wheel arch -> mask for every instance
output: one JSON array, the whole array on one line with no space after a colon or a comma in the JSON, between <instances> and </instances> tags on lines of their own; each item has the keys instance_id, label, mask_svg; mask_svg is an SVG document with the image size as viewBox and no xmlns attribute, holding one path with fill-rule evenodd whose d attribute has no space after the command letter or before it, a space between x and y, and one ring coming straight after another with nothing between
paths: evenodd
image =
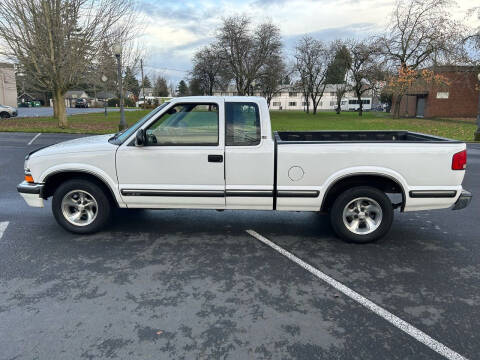
<instances>
[{"instance_id":1,"label":"wheel arch","mask_svg":"<svg viewBox=\"0 0 480 360\"><path fill-rule=\"evenodd\" d=\"M78 170L66 170L64 171L59 171L53 172L47 175L43 180L44 186L42 190L42 198L46 199L52 196L60 184L66 181L73 179L81 179L88 180L96 184L102 188L109 199L113 205L119 207L119 204L114 192L110 185L103 179L99 176L90 172Z\"/></svg>"},{"instance_id":2,"label":"wheel arch","mask_svg":"<svg viewBox=\"0 0 480 360\"><path fill-rule=\"evenodd\" d=\"M360 186L368 186L376 188L386 193L397 193L402 195L401 212L404 209L406 201L406 195L405 190L400 181L394 177L383 173L355 173L341 176L330 183L327 188L324 194L321 206L321 211L324 212L328 211L331 207L337 196L346 190L353 187Z\"/></svg>"}]
</instances>

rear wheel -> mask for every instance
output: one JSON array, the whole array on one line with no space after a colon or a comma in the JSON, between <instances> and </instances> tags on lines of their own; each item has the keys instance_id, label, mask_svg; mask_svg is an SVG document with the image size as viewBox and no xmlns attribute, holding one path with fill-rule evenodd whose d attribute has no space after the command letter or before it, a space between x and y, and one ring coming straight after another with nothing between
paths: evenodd
<instances>
[{"instance_id":1,"label":"rear wheel","mask_svg":"<svg viewBox=\"0 0 480 360\"><path fill-rule=\"evenodd\" d=\"M1 113L0 114L0 118L5 119L10 118L10 114L7 112L3 112Z\"/></svg>"},{"instance_id":2,"label":"rear wheel","mask_svg":"<svg viewBox=\"0 0 480 360\"><path fill-rule=\"evenodd\" d=\"M100 230L109 221L111 210L111 205L109 200L101 188L93 182L81 179L72 179L60 185L53 195L52 206L52 211L58 223L68 231L81 234L92 233Z\"/></svg>"},{"instance_id":3,"label":"rear wheel","mask_svg":"<svg viewBox=\"0 0 480 360\"><path fill-rule=\"evenodd\" d=\"M332 226L336 234L344 240L357 243L366 243L378 240L387 234L391 227L393 220L393 207L391 201L384 192L372 187L363 186L353 188L344 192L336 199L330 212L330 218Z\"/></svg>"}]
</instances>

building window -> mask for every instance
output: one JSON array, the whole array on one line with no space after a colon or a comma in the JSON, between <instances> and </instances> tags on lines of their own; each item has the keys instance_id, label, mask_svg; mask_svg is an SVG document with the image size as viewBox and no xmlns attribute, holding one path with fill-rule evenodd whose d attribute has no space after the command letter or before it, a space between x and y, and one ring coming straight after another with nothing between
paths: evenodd
<instances>
[{"instance_id":1,"label":"building window","mask_svg":"<svg viewBox=\"0 0 480 360\"><path fill-rule=\"evenodd\" d=\"M336 102L334 101L330 101L330 106L335 106L336 104Z\"/></svg>"},{"instance_id":2,"label":"building window","mask_svg":"<svg viewBox=\"0 0 480 360\"><path fill-rule=\"evenodd\" d=\"M297 97L297 93L295 92L289 92L289 97Z\"/></svg>"},{"instance_id":3,"label":"building window","mask_svg":"<svg viewBox=\"0 0 480 360\"><path fill-rule=\"evenodd\" d=\"M336 93L334 92L330 92L330 96L336 96Z\"/></svg>"},{"instance_id":4,"label":"building window","mask_svg":"<svg viewBox=\"0 0 480 360\"><path fill-rule=\"evenodd\" d=\"M292 107L296 106L297 103L295 102L289 102L288 105Z\"/></svg>"},{"instance_id":5,"label":"building window","mask_svg":"<svg viewBox=\"0 0 480 360\"><path fill-rule=\"evenodd\" d=\"M302 105L302 106L306 106L309 104L307 102L303 102Z\"/></svg>"},{"instance_id":6,"label":"building window","mask_svg":"<svg viewBox=\"0 0 480 360\"><path fill-rule=\"evenodd\" d=\"M437 92L436 98L439 99L448 99L449 97L449 92Z\"/></svg>"},{"instance_id":7,"label":"building window","mask_svg":"<svg viewBox=\"0 0 480 360\"><path fill-rule=\"evenodd\" d=\"M282 104L279 102L273 102L273 106L279 106Z\"/></svg>"}]
</instances>

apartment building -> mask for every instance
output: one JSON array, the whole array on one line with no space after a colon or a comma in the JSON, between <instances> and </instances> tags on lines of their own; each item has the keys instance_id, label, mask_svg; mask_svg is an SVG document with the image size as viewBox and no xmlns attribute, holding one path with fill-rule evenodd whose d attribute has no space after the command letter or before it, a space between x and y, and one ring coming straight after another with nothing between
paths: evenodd
<instances>
[{"instance_id":1,"label":"apartment building","mask_svg":"<svg viewBox=\"0 0 480 360\"><path fill-rule=\"evenodd\" d=\"M282 86L276 95L272 99L270 105L270 110L304 110L307 105L307 100L305 99L301 90L293 86ZM331 111L335 110L337 102L336 93L337 84L329 84L326 87L318 106L318 110ZM359 106L357 98L352 91L348 91L341 100L341 108L343 111L356 110L360 107ZM213 92L215 96L235 96L238 94L234 85L230 85L226 91L217 90ZM373 99L371 93L369 92L362 97L363 109L368 110L372 108L372 103ZM309 107L313 107L311 99L308 99ZM260 92L255 92L254 96L262 96Z\"/></svg>"}]
</instances>

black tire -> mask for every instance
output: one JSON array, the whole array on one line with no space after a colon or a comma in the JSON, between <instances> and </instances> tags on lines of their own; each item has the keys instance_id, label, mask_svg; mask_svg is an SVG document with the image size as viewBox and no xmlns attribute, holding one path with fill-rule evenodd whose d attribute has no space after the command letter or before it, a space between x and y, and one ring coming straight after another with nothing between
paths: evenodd
<instances>
[{"instance_id":1,"label":"black tire","mask_svg":"<svg viewBox=\"0 0 480 360\"><path fill-rule=\"evenodd\" d=\"M72 233L83 234L88 234L97 232L103 228L108 222L110 218L112 207L111 203L101 187L92 181L81 179L72 179L61 184L56 190L53 196L52 205L52 212L57 222L64 228ZM95 211L96 215L92 222L84 225L76 225L69 221L65 216L62 207L62 202L64 198L68 194L74 193L76 190L89 195L96 201Z\"/></svg>"},{"instance_id":2,"label":"black tire","mask_svg":"<svg viewBox=\"0 0 480 360\"><path fill-rule=\"evenodd\" d=\"M3 112L1 113L0 114L0 118L5 119L10 118L10 114L7 112Z\"/></svg>"},{"instance_id":3,"label":"black tire","mask_svg":"<svg viewBox=\"0 0 480 360\"><path fill-rule=\"evenodd\" d=\"M393 207L391 202L385 193L375 188L366 186L359 186L347 190L339 195L335 201L330 211L330 218L331 224L337 236L346 241L356 243L366 243L378 240L386 235L390 229L393 221ZM359 215L349 216L344 220L344 211L349 204L358 199L367 198L366 202L359 201L359 203L365 205L370 203L367 199L374 200L373 205L374 210L377 204L381 209L381 216L377 213L373 212L368 215L363 210ZM375 230L369 232L368 225L364 219L370 216L371 220L379 222ZM358 220L359 226L357 233L349 229L345 222L351 225L353 220ZM356 206L353 206L353 212L358 211ZM361 235L360 231L368 232Z\"/></svg>"}]
</instances>

